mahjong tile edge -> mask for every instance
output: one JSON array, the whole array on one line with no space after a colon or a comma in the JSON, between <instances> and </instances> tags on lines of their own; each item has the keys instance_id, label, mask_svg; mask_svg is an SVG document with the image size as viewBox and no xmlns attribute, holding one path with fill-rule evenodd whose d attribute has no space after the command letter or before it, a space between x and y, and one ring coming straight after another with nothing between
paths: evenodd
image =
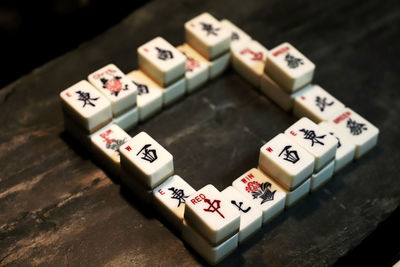
<instances>
[{"instance_id":1,"label":"mahjong tile edge","mask_svg":"<svg viewBox=\"0 0 400 267\"><path fill-rule=\"evenodd\" d=\"M129 198L87 155L63 133L63 123L58 94L61 90L86 77L91 72L111 62L127 72L137 68L136 48L156 36L162 36L175 45L183 44L183 23L205 10L220 19L227 18L243 29L264 46L271 48L285 41L291 42L317 65L315 82L381 129L378 145L369 153L340 172L327 184L278 217L221 263L228 266L257 264L266 266L305 265L331 265L358 244L399 206L400 183L396 176L400 157L398 152L399 142L397 78L399 37L393 27L377 27L377 21L383 26L396 22L396 17L386 16L392 12L390 5L383 6L377 1L366 1L359 10L353 6L356 2L341 1L333 3L303 2L251 2L235 11L209 1L202 1L200 9L198 1L187 1L183 4L160 2L149 3L97 38L56 59L0 90L0 116L3 128L0 134L0 215L0 261L1 265L202 265L203 261L149 210ZM293 124L297 119L282 110L262 95L231 69L224 74L128 133L132 136L143 129L174 154L176 172L196 189L210 183L222 190L243 173L257 165L259 149L263 143ZM241 1L229 1L229 6L241 6Z\"/></svg>"}]
</instances>

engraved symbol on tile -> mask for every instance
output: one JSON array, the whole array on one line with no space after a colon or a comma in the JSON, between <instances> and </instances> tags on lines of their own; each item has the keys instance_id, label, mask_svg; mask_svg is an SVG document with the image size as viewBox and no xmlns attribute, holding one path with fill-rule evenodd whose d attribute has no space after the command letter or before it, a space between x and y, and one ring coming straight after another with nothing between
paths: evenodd
<instances>
[{"instance_id":1,"label":"engraved symbol on tile","mask_svg":"<svg viewBox=\"0 0 400 267\"><path fill-rule=\"evenodd\" d=\"M328 132L337 139L338 143L337 148L340 148L342 146L340 140L336 135L335 137L333 132Z\"/></svg>"},{"instance_id":2,"label":"engraved symbol on tile","mask_svg":"<svg viewBox=\"0 0 400 267\"><path fill-rule=\"evenodd\" d=\"M253 199L260 198L262 199L262 202L259 204L262 204L268 201L272 201L274 199L274 195L276 192L276 190L272 191L270 190L271 186L271 183L267 182L266 183L262 183L256 191L252 192Z\"/></svg>"},{"instance_id":3,"label":"engraved symbol on tile","mask_svg":"<svg viewBox=\"0 0 400 267\"><path fill-rule=\"evenodd\" d=\"M136 86L138 91L138 95L147 94L149 93L149 90L147 85L135 82L136 81L132 81Z\"/></svg>"},{"instance_id":4,"label":"engraved symbol on tile","mask_svg":"<svg viewBox=\"0 0 400 267\"><path fill-rule=\"evenodd\" d=\"M257 181L253 181L248 183L247 184L245 190L250 193L251 193L257 190L260 186L260 185Z\"/></svg>"},{"instance_id":5,"label":"engraved symbol on tile","mask_svg":"<svg viewBox=\"0 0 400 267\"><path fill-rule=\"evenodd\" d=\"M158 159L157 155L156 150L152 149L148 149L151 145L152 144L147 144L137 153L137 157L140 153L142 153L142 157L141 158L145 160L150 162L151 163Z\"/></svg>"},{"instance_id":6,"label":"engraved symbol on tile","mask_svg":"<svg viewBox=\"0 0 400 267\"><path fill-rule=\"evenodd\" d=\"M201 24L203 28L201 29L207 32L207 36L212 35L218 36L217 31L221 30L219 29L221 28L213 28L213 26L212 25L207 23L202 22L199 24Z\"/></svg>"},{"instance_id":7,"label":"engraved symbol on tile","mask_svg":"<svg viewBox=\"0 0 400 267\"><path fill-rule=\"evenodd\" d=\"M240 211L244 213L246 213L251 210L251 209L250 205L247 209L242 209L243 202L239 202L239 204L237 204L235 200L232 200L231 203L236 206L239 210Z\"/></svg>"},{"instance_id":8,"label":"engraved symbol on tile","mask_svg":"<svg viewBox=\"0 0 400 267\"><path fill-rule=\"evenodd\" d=\"M329 103L327 103L327 99L326 97L322 98L319 96L317 96L315 100L316 104L316 105L320 110L322 112L324 111L326 106L330 106L334 104L334 101L332 101Z\"/></svg>"},{"instance_id":9,"label":"engraved symbol on tile","mask_svg":"<svg viewBox=\"0 0 400 267\"><path fill-rule=\"evenodd\" d=\"M179 207L181 203L185 203L185 198L187 198L190 196L185 196L184 191L183 189L177 189L173 187L167 189L172 191L172 195L171 197L172 199L176 199L178 200L178 204L177 207Z\"/></svg>"},{"instance_id":10,"label":"engraved symbol on tile","mask_svg":"<svg viewBox=\"0 0 400 267\"><path fill-rule=\"evenodd\" d=\"M239 40L240 38L239 34L235 32L232 32L231 39L232 40Z\"/></svg>"},{"instance_id":11,"label":"engraved symbol on tile","mask_svg":"<svg viewBox=\"0 0 400 267\"><path fill-rule=\"evenodd\" d=\"M362 123L358 123L350 118L349 119L347 122L347 123L346 127L350 129L350 133L353 135L360 135L364 129L365 132L367 129L367 127Z\"/></svg>"},{"instance_id":12,"label":"engraved symbol on tile","mask_svg":"<svg viewBox=\"0 0 400 267\"><path fill-rule=\"evenodd\" d=\"M174 58L173 57L173 53L171 51L164 49L158 48L160 47L155 47L155 49L156 49L158 53L157 57L159 58L157 59L165 60L163 61L170 59Z\"/></svg>"},{"instance_id":13,"label":"engraved symbol on tile","mask_svg":"<svg viewBox=\"0 0 400 267\"><path fill-rule=\"evenodd\" d=\"M99 97L95 98L91 98L89 92L83 92L79 90L79 91L74 92L77 93L79 96L78 100L82 101L84 102L83 107L85 107L87 103L88 104L94 107L96 105L90 101L95 101L99 99Z\"/></svg>"},{"instance_id":14,"label":"engraved symbol on tile","mask_svg":"<svg viewBox=\"0 0 400 267\"><path fill-rule=\"evenodd\" d=\"M117 76L113 76L113 78L111 79L101 78L100 81L101 81L103 85L102 87L105 89L109 90L112 96L113 95L118 96L119 92L122 90L128 90L128 84L123 85L120 80L123 77Z\"/></svg>"},{"instance_id":15,"label":"engraved symbol on tile","mask_svg":"<svg viewBox=\"0 0 400 267\"><path fill-rule=\"evenodd\" d=\"M263 59L263 53L261 52L255 52L252 50L248 48L243 49L240 53L242 55L249 53L252 54L253 58L252 56L251 60L256 61L262 61Z\"/></svg>"},{"instance_id":16,"label":"engraved symbol on tile","mask_svg":"<svg viewBox=\"0 0 400 267\"><path fill-rule=\"evenodd\" d=\"M287 53L285 57L285 61L287 62L289 68L295 69L296 68L300 65L304 65L304 63L302 59L294 57L294 56L289 53Z\"/></svg>"},{"instance_id":17,"label":"engraved symbol on tile","mask_svg":"<svg viewBox=\"0 0 400 267\"><path fill-rule=\"evenodd\" d=\"M185 52L181 52L186 56L186 63L185 70L188 71L193 71L193 69L194 69L200 66L200 65L199 61L198 61L192 57L188 56Z\"/></svg>"},{"instance_id":18,"label":"engraved symbol on tile","mask_svg":"<svg viewBox=\"0 0 400 267\"><path fill-rule=\"evenodd\" d=\"M299 160L299 158L298 154L296 150L288 150L293 146L289 145L287 146L285 146L278 156L279 158L284 152L284 160L288 161L294 164Z\"/></svg>"},{"instance_id":19,"label":"engraved symbol on tile","mask_svg":"<svg viewBox=\"0 0 400 267\"><path fill-rule=\"evenodd\" d=\"M119 139L109 138L109 135L113 132L110 129L105 132L100 134L100 135L106 143L106 148L109 149L116 151L118 151L119 147L125 143L126 142L126 138L122 139Z\"/></svg>"},{"instance_id":20,"label":"engraved symbol on tile","mask_svg":"<svg viewBox=\"0 0 400 267\"><path fill-rule=\"evenodd\" d=\"M216 212L223 218L225 218L223 214L219 211L220 207L220 200L215 200L211 202L211 200L206 198L205 197L204 202L207 203L209 205L211 205L206 209L203 210L207 212L212 212L212 213Z\"/></svg>"},{"instance_id":21,"label":"engraved symbol on tile","mask_svg":"<svg viewBox=\"0 0 400 267\"><path fill-rule=\"evenodd\" d=\"M310 130L302 129L299 131L304 133L304 139L311 140L311 146L314 146L314 144L318 144L323 145L325 144L318 139L324 139L326 135L316 136L315 132L314 130Z\"/></svg>"}]
</instances>

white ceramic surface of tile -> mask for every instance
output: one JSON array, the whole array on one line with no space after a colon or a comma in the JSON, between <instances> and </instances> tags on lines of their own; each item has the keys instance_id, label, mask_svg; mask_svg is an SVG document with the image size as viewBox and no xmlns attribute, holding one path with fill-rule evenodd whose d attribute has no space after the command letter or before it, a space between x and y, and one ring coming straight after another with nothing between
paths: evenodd
<instances>
[{"instance_id":1,"label":"white ceramic surface of tile","mask_svg":"<svg viewBox=\"0 0 400 267\"><path fill-rule=\"evenodd\" d=\"M229 50L230 46L231 35L231 31L223 26L220 22L208 13L203 13L198 16L192 19L185 23L185 34L186 42L208 60L213 60Z\"/></svg>"},{"instance_id":2,"label":"white ceramic surface of tile","mask_svg":"<svg viewBox=\"0 0 400 267\"><path fill-rule=\"evenodd\" d=\"M237 47L245 44L251 41L251 37L250 36L227 19L223 19L222 21L221 19L221 25L225 28L229 30L231 34L231 41L230 45L231 51Z\"/></svg>"},{"instance_id":3,"label":"white ceramic surface of tile","mask_svg":"<svg viewBox=\"0 0 400 267\"><path fill-rule=\"evenodd\" d=\"M245 43L240 46L238 46L232 50L232 65L235 70L249 82L254 86L258 88L260 86L261 78L262 73L263 75L265 65L265 61L267 57L268 50L258 42L254 40Z\"/></svg>"},{"instance_id":4,"label":"white ceramic surface of tile","mask_svg":"<svg viewBox=\"0 0 400 267\"><path fill-rule=\"evenodd\" d=\"M173 156L150 136L146 132L141 132L120 147L121 165L125 170L129 172L142 181L145 186L150 189L153 189L161 183L167 178L172 175L174 171L173 160Z\"/></svg>"},{"instance_id":5,"label":"white ceramic surface of tile","mask_svg":"<svg viewBox=\"0 0 400 267\"><path fill-rule=\"evenodd\" d=\"M333 116L342 112L345 108L344 104L339 101L318 85L312 85L308 91L303 94L296 97L293 109L293 114L299 118L306 117L317 123L322 121L326 121Z\"/></svg>"},{"instance_id":6,"label":"white ceramic surface of tile","mask_svg":"<svg viewBox=\"0 0 400 267\"><path fill-rule=\"evenodd\" d=\"M287 195L286 196L285 209L289 208L293 206L297 203L302 199L307 196L310 191L311 180L310 178L305 181L299 186L295 189L291 191L286 191Z\"/></svg>"},{"instance_id":7,"label":"white ceramic surface of tile","mask_svg":"<svg viewBox=\"0 0 400 267\"><path fill-rule=\"evenodd\" d=\"M303 87L312 81L315 68L314 64L289 43L284 43L270 50L267 58L265 68L265 73L281 86L283 88L289 92L293 92Z\"/></svg>"},{"instance_id":8,"label":"white ceramic surface of tile","mask_svg":"<svg viewBox=\"0 0 400 267\"><path fill-rule=\"evenodd\" d=\"M213 185L209 184L199 190L190 196L186 201L184 217L187 223L197 231L209 242L214 246L219 244L239 231L240 221L240 214L237 208L233 207L229 200L224 197Z\"/></svg>"},{"instance_id":9,"label":"white ceramic surface of tile","mask_svg":"<svg viewBox=\"0 0 400 267\"><path fill-rule=\"evenodd\" d=\"M162 37L157 37L152 40L144 44L137 49L138 54L139 68L143 71L162 87L165 87L176 81L184 76L185 71L186 59L184 55Z\"/></svg>"},{"instance_id":10,"label":"white ceramic surface of tile","mask_svg":"<svg viewBox=\"0 0 400 267\"><path fill-rule=\"evenodd\" d=\"M283 188L279 185L271 178L267 176L259 170L255 168L253 168L238 178L232 183L233 187L239 191L243 196L250 200L252 204L262 211L263 224L266 224L278 215L284 210L286 194Z\"/></svg>"},{"instance_id":11,"label":"white ceramic surface of tile","mask_svg":"<svg viewBox=\"0 0 400 267\"><path fill-rule=\"evenodd\" d=\"M122 167L121 168L120 175L121 183L121 187L125 188L126 189L133 193L135 198L136 198L144 204L147 205L151 205L153 201L153 191L152 189L148 189L136 176L127 171Z\"/></svg>"},{"instance_id":12,"label":"white ceramic surface of tile","mask_svg":"<svg viewBox=\"0 0 400 267\"><path fill-rule=\"evenodd\" d=\"M96 89L88 82L85 79L79 82L61 92L60 94L63 110L76 124L89 133L92 133L104 126L112 120L112 113L111 104L107 98Z\"/></svg>"},{"instance_id":13,"label":"white ceramic surface of tile","mask_svg":"<svg viewBox=\"0 0 400 267\"><path fill-rule=\"evenodd\" d=\"M154 200L154 207L162 214L164 218L168 221L180 232L181 232L183 226L183 222L185 206L186 201L189 196L196 192L191 186L178 175L173 175L160 185L153 190Z\"/></svg>"},{"instance_id":14,"label":"white ceramic surface of tile","mask_svg":"<svg viewBox=\"0 0 400 267\"><path fill-rule=\"evenodd\" d=\"M186 43L176 48L186 56L186 73L185 71L186 89L189 94L194 91L203 85L208 80L209 76L209 62L195 50Z\"/></svg>"},{"instance_id":15,"label":"white ceramic surface of tile","mask_svg":"<svg viewBox=\"0 0 400 267\"><path fill-rule=\"evenodd\" d=\"M341 134L341 131L337 131L334 126L327 122L322 122L318 124L321 128L328 132L336 138L338 142L337 147L335 158L335 162L334 171L336 173L342 169L344 167L353 161L355 154L355 144L350 141L344 134Z\"/></svg>"},{"instance_id":16,"label":"white ceramic surface of tile","mask_svg":"<svg viewBox=\"0 0 400 267\"><path fill-rule=\"evenodd\" d=\"M323 169L318 172L313 174L311 177L311 181L310 188L311 192L313 192L317 190L321 187L332 178L334 171L335 162L333 159L331 162L326 165Z\"/></svg>"},{"instance_id":17,"label":"white ceramic surface of tile","mask_svg":"<svg viewBox=\"0 0 400 267\"><path fill-rule=\"evenodd\" d=\"M123 130L127 131L131 129L138 124L138 107L135 107L118 116L113 118L113 123L117 125L123 129Z\"/></svg>"},{"instance_id":18,"label":"white ceramic surface of tile","mask_svg":"<svg viewBox=\"0 0 400 267\"><path fill-rule=\"evenodd\" d=\"M162 88L163 90L163 106L168 106L174 103L185 95L186 89L186 82L184 76L183 78L168 86L169 87Z\"/></svg>"},{"instance_id":19,"label":"white ceramic surface of tile","mask_svg":"<svg viewBox=\"0 0 400 267\"><path fill-rule=\"evenodd\" d=\"M261 229L263 216L262 212L256 205L252 203L236 189L230 185L221 192L228 201L235 207L240 211L240 220L239 239L239 243L243 242L253 234Z\"/></svg>"},{"instance_id":20,"label":"white ceramic surface of tile","mask_svg":"<svg viewBox=\"0 0 400 267\"><path fill-rule=\"evenodd\" d=\"M222 243L217 246L213 246L208 243L206 239L205 239L194 229L185 222L184 223L182 234L182 238L201 256L211 265L215 265L220 262L230 254L237 248L238 244L238 239L239 234L237 233Z\"/></svg>"},{"instance_id":21,"label":"white ceramic surface of tile","mask_svg":"<svg viewBox=\"0 0 400 267\"><path fill-rule=\"evenodd\" d=\"M131 81L118 67L113 64L110 64L88 75L88 79L91 84L95 87L111 102L113 117L115 117L132 108L136 106L137 89Z\"/></svg>"},{"instance_id":22,"label":"white ceramic surface of tile","mask_svg":"<svg viewBox=\"0 0 400 267\"><path fill-rule=\"evenodd\" d=\"M346 108L342 113L335 116L328 122L335 126L335 131L337 128L337 132L348 138L352 143L356 145L355 159L359 158L375 146L377 142L379 133L379 129L355 112L349 108Z\"/></svg>"},{"instance_id":23,"label":"white ceramic surface of tile","mask_svg":"<svg viewBox=\"0 0 400 267\"><path fill-rule=\"evenodd\" d=\"M158 112L162 109L162 103L163 90L149 77L143 72L139 70L135 70L127 74L127 77L132 80L132 82L136 85L138 92L137 100L137 104L139 116L139 121L143 121L147 119Z\"/></svg>"},{"instance_id":24,"label":"white ceramic surface of tile","mask_svg":"<svg viewBox=\"0 0 400 267\"><path fill-rule=\"evenodd\" d=\"M70 135L78 142L85 147L86 150L90 153L91 153L92 149L90 137L95 133L90 134L84 129L79 125L77 125L74 119L69 116L69 115L64 113L63 115L64 121L64 130ZM112 124L110 123L103 127L107 127ZM97 131L99 131L103 128L101 128Z\"/></svg>"},{"instance_id":25,"label":"white ceramic surface of tile","mask_svg":"<svg viewBox=\"0 0 400 267\"><path fill-rule=\"evenodd\" d=\"M294 140L312 155L315 159L314 173L320 170L330 161L335 158L337 143L337 139L331 135L326 131L322 129L316 124L309 119L303 117L291 126L285 131L285 134Z\"/></svg>"},{"instance_id":26,"label":"white ceramic surface of tile","mask_svg":"<svg viewBox=\"0 0 400 267\"><path fill-rule=\"evenodd\" d=\"M261 147L259 159L258 168L268 175L270 176L286 189L290 191L294 189L307 179L313 173L314 167L314 157L310 154L292 139L283 134L278 134L278 135Z\"/></svg>"},{"instance_id":27,"label":"white ceramic surface of tile","mask_svg":"<svg viewBox=\"0 0 400 267\"><path fill-rule=\"evenodd\" d=\"M213 79L217 77L225 71L229 65L231 53L229 52L228 52L224 54L210 62L209 69L209 75L210 79Z\"/></svg>"}]
</instances>

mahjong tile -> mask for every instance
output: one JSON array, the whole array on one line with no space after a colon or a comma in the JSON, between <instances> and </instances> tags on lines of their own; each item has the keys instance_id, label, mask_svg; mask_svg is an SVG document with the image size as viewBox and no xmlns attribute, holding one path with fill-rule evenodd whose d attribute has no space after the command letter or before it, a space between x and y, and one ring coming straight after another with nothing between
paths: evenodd
<instances>
[{"instance_id":1,"label":"mahjong tile","mask_svg":"<svg viewBox=\"0 0 400 267\"><path fill-rule=\"evenodd\" d=\"M95 133L91 137L91 141L93 149L93 155L107 168L112 171L114 175L119 175L120 167L120 160L119 147L128 141L131 137L123 130L115 124L111 124L110 126L103 128Z\"/></svg>"},{"instance_id":2,"label":"mahjong tile","mask_svg":"<svg viewBox=\"0 0 400 267\"><path fill-rule=\"evenodd\" d=\"M310 86L306 86L293 93L290 93L286 91L270 78L267 74L263 73L261 77L260 91L279 106L284 110L288 112L292 110L295 98L303 94L312 87Z\"/></svg>"},{"instance_id":3,"label":"mahjong tile","mask_svg":"<svg viewBox=\"0 0 400 267\"><path fill-rule=\"evenodd\" d=\"M243 44L232 49L232 65L234 69L254 86L258 88L260 86L261 76L264 71L265 61L267 56L268 50L258 42L253 40Z\"/></svg>"},{"instance_id":4,"label":"mahjong tile","mask_svg":"<svg viewBox=\"0 0 400 267\"><path fill-rule=\"evenodd\" d=\"M346 108L343 112L333 117L329 122L331 124L335 126L335 130L337 129L338 134L342 134L349 139L352 143L356 145L355 159L358 159L376 145L379 133L379 129L377 128L368 121L355 112L349 108Z\"/></svg>"},{"instance_id":5,"label":"mahjong tile","mask_svg":"<svg viewBox=\"0 0 400 267\"><path fill-rule=\"evenodd\" d=\"M163 106L169 106L174 103L185 95L186 89L186 82L184 76L183 78L170 85L167 87L161 88L163 91Z\"/></svg>"},{"instance_id":6,"label":"mahjong tile","mask_svg":"<svg viewBox=\"0 0 400 267\"><path fill-rule=\"evenodd\" d=\"M173 156L150 136L146 132L141 132L135 136L129 141L120 147L121 165L124 169L138 177L149 189L153 189L161 183L167 178L172 175L174 170L173 161Z\"/></svg>"},{"instance_id":7,"label":"mahjong tile","mask_svg":"<svg viewBox=\"0 0 400 267\"><path fill-rule=\"evenodd\" d=\"M307 196L310 191L311 182L311 178L309 178L307 179L295 189L291 191L286 191L286 198L285 205L285 209L287 209L291 207L297 203L302 199Z\"/></svg>"},{"instance_id":8,"label":"mahjong tile","mask_svg":"<svg viewBox=\"0 0 400 267\"><path fill-rule=\"evenodd\" d=\"M240 218L239 239L239 243L243 242L253 234L261 229L262 223L263 213L257 206L257 205L252 203L236 189L230 185L221 192L228 201L236 208L240 211Z\"/></svg>"},{"instance_id":9,"label":"mahjong tile","mask_svg":"<svg viewBox=\"0 0 400 267\"><path fill-rule=\"evenodd\" d=\"M127 77L132 80L132 82L136 85L138 92L137 100L137 104L139 116L139 121L143 121L147 119L162 109L162 102L163 90L152 80L143 72L139 70L135 70L127 74Z\"/></svg>"},{"instance_id":10,"label":"mahjong tile","mask_svg":"<svg viewBox=\"0 0 400 267\"><path fill-rule=\"evenodd\" d=\"M329 163L323 168L318 172L313 174L311 177L311 183L310 188L311 192L313 192L317 190L332 178L334 171L335 161L333 160Z\"/></svg>"},{"instance_id":11,"label":"mahjong tile","mask_svg":"<svg viewBox=\"0 0 400 267\"><path fill-rule=\"evenodd\" d=\"M184 241L188 243L191 247L211 265L215 265L220 262L234 251L238 247L239 234L237 233L232 236L225 241L218 245L214 246L209 243L206 239L184 220L184 224L182 233L182 237Z\"/></svg>"},{"instance_id":12,"label":"mahjong tile","mask_svg":"<svg viewBox=\"0 0 400 267\"><path fill-rule=\"evenodd\" d=\"M118 116L113 118L113 122L124 130L127 131L133 128L138 122L138 107L134 107L129 110Z\"/></svg>"},{"instance_id":13,"label":"mahjong tile","mask_svg":"<svg viewBox=\"0 0 400 267\"><path fill-rule=\"evenodd\" d=\"M160 211L161 215L167 219L179 232L182 230L184 213L185 208L185 204L190 195L196 192L191 186L178 175L173 175L160 185L153 190L154 200L154 205L156 209Z\"/></svg>"},{"instance_id":14,"label":"mahjong tile","mask_svg":"<svg viewBox=\"0 0 400 267\"><path fill-rule=\"evenodd\" d=\"M124 169L124 167L121 167L120 175L121 185L121 186L126 188L131 192L133 193L134 197L138 199L142 204L148 205L152 204L153 200L153 190L144 185L141 180L138 179L136 175Z\"/></svg>"},{"instance_id":15,"label":"mahjong tile","mask_svg":"<svg viewBox=\"0 0 400 267\"><path fill-rule=\"evenodd\" d=\"M138 52L139 68L143 71L162 87L165 87L176 81L184 76L185 71L186 59L184 55L162 37L157 37L152 40L144 44L137 49Z\"/></svg>"},{"instance_id":16,"label":"mahjong tile","mask_svg":"<svg viewBox=\"0 0 400 267\"><path fill-rule=\"evenodd\" d=\"M314 157L310 154L292 139L283 134L279 134L261 147L259 159L258 168L274 179L287 190L292 190L299 186L303 182L313 174L314 164Z\"/></svg>"},{"instance_id":17,"label":"mahjong tile","mask_svg":"<svg viewBox=\"0 0 400 267\"><path fill-rule=\"evenodd\" d=\"M136 103L137 90L133 83L124 75L124 73L113 64L110 64L88 75L88 79L91 84L95 87L111 102L113 115L115 117L121 114L127 110L135 107Z\"/></svg>"},{"instance_id":18,"label":"mahjong tile","mask_svg":"<svg viewBox=\"0 0 400 267\"><path fill-rule=\"evenodd\" d=\"M337 143L337 139L331 135L326 131L322 129L316 124L307 118L302 118L288 128L285 132L285 134L293 139L315 158L314 172L317 172L323 168L327 163L335 158Z\"/></svg>"},{"instance_id":19,"label":"mahjong tile","mask_svg":"<svg viewBox=\"0 0 400 267\"><path fill-rule=\"evenodd\" d=\"M312 85L310 89L306 93L296 96L293 110L293 114L299 118L306 117L317 123L322 121L326 121L333 116L339 113L345 109L345 105L331 95L324 89L317 85Z\"/></svg>"},{"instance_id":20,"label":"mahjong tile","mask_svg":"<svg viewBox=\"0 0 400 267\"><path fill-rule=\"evenodd\" d=\"M209 184L199 190L190 196L186 201L184 217L187 223L197 231L210 243L214 246L221 243L239 231L240 221L240 214L237 208L233 207L229 200L224 197L213 185Z\"/></svg>"},{"instance_id":21,"label":"mahjong tile","mask_svg":"<svg viewBox=\"0 0 400 267\"><path fill-rule=\"evenodd\" d=\"M222 19L221 22L222 27L226 28L230 31L231 35L231 43L230 45L231 51L238 46L240 46L246 43L251 41L251 37L246 33L242 30L238 28L238 27L228 20L226 19Z\"/></svg>"},{"instance_id":22,"label":"mahjong tile","mask_svg":"<svg viewBox=\"0 0 400 267\"><path fill-rule=\"evenodd\" d=\"M254 168L245 173L234 181L232 184L234 188L238 190L241 194L251 201L253 205L262 211L263 224L267 223L278 215L284 210L286 194L282 187L276 183L273 179L269 177L259 170Z\"/></svg>"},{"instance_id":23,"label":"mahjong tile","mask_svg":"<svg viewBox=\"0 0 400 267\"><path fill-rule=\"evenodd\" d=\"M81 127L89 133L92 133L104 126L112 120L112 113L111 104L109 100L89 83L85 79L79 82L61 92L60 96L62 103L63 110L75 121L75 123Z\"/></svg>"},{"instance_id":24,"label":"mahjong tile","mask_svg":"<svg viewBox=\"0 0 400 267\"><path fill-rule=\"evenodd\" d=\"M230 42L231 34L230 30L226 28L216 19L208 13L203 13L196 17L185 23L185 34L186 42L195 49L203 56L207 59L211 61L228 51L230 47Z\"/></svg>"},{"instance_id":25,"label":"mahjong tile","mask_svg":"<svg viewBox=\"0 0 400 267\"><path fill-rule=\"evenodd\" d=\"M208 62L210 63L209 68L209 73L210 79L214 79L225 71L229 65L231 53L229 52L228 52L213 60L213 61Z\"/></svg>"},{"instance_id":26,"label":"mahjong tile","mask_svg":"<svg viewBox=\"0 0 400 267\"><path fill-rule=\"evenodd\" d=\"M355 144L347 137L340 131L336 130L334 126L331 124L327 122L323 122L319 123L319 127L320 127L331 134L332 135L337 139L337 148L335 157L335 161L334 172L336 173L339 171L348 164L352 162L354 158L355 154Z\"/></svg>"},{"instance_id":27,"label":"mahjong tile","mask_svg":"<svg viewBox=\"0 0 400 267\"><path fill-rule=\"evenodd\" d=\"M186 73L185 71L186 88L187 92L191 93L202 85L208 80L209 76L209 62L202 56L196 51L187 44L186 43L176 48L186 56Z\"/></svg>"},{"instance_id":28,"label":"mahjong tile","mask_svg":"<svg viewBox=\"0 0 400 267\"><path fill-rule=\"evenodd\" d=\"M311 82L314 74L315 65L289 43L284 43L270 50L267 58L265 68L265 73L285 89L289 92L293 92Z\"/></svg>"}]
</instances>

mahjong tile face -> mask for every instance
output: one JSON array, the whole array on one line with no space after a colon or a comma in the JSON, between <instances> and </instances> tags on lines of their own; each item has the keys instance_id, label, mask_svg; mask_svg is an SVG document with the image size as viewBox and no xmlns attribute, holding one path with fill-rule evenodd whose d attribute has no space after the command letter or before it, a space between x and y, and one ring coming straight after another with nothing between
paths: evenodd
<instances>
[{"instance_id":1,"label":"mahjong tile face","mask_svg":"<svg viewBox=\"0 0 400 267\"><path fill-rule=\"evenodd\" d=\"M231 22L228 20L224 19L222 20L221 21L221 25L229 30L231 34L231 45L230 43L231 50L238 46L240 46L246 44L246 43L251 41L251 37L246 33Z\"/></svg>"}]
</instances>

